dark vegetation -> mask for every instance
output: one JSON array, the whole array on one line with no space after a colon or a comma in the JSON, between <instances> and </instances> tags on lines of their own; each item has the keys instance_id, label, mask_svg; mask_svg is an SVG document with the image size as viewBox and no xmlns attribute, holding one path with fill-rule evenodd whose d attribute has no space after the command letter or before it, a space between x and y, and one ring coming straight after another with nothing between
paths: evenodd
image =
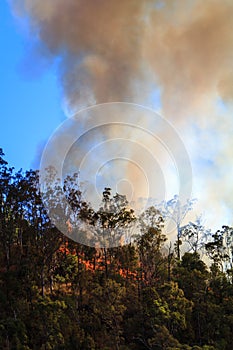
<instances>
[{"instance_id":1,"label":"dark vegetation","mask_svg":"<svg viewBox=\"0 0 233 350\"><path fill-rule=\"evenodd\" d=\"M112 196L109 189L104 190L102 207L97 212L91 209L87 203L83 202L81 192L75 186L75 177L67 179L64 189L72 209L77 212L75 222L81 219L94 227L97 233L108 232L117 227L121 233L128 230L128 225L137 221L140 233L134 237L134 242L114 248L89 247L75 242L59 232L51 222L42 203L38 187L38 171L16 172L8 166L0 149L0 349L38 349L125 350L162 349L206 349L232 350L233 319L232 246L232 228L225 226L214 234L204 229L199 220L182 227L181 222L177 223L178 231L176 245L169 245L163 231L164 222L169 205L162 210L151 207L142 214L140 218L135 218L133 211L128 209L124 196ZM210 261L209 268L200 257L199 252L204 250ZM187 248L186 252L180 250L182 240ZM67 230L72 223L66 222ZM177 197L170 204L177 203Z\"/></svg>"}]
</instances>

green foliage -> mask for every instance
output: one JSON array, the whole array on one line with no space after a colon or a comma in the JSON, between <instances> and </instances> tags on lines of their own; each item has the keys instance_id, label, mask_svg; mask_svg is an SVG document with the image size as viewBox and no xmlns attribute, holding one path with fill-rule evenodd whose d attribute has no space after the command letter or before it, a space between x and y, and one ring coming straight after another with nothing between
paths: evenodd
<instances>
[{"instance_id":1,"label":"green foliage","mask_svg":"<svg viewBox=\"0 0 233 350\"><path fill-rule=\"evenodd\" d=\"M168 253L165 247L167 238L164 233L164 212L154 207L149 207L138 219L124 196L117 194L112 197L110 188L105 188L100 209L96 211L83 201L76 174L65 179L63 190L57 180L54 188L49 187L44 199L50 202L55 209L53 215L57 215L57 209L66 210L57 200L57 194L63 191L74 213L70 223L77 228L81 219L85 221L94 234L101 234L105 241L112 244L110 232L115 232L115 240L119 243L122 237L129 238L129 244L112 248L95 249L79 244L64 237L51 222L42 202L38 184L38 171L15 172L4 159L3 152L0 148L0 348L4 350L35 350L39 349L72 350L155 350L159 349L208 350L232 350L233 314L232 254L232 227L224 226L214 234L206 245L206 252L213 263L209 269L198 254L198 247L203 245L202 234L207 232L199 222L180 227L185 214L192 204L188 202L183 207L176 196L163 207L167 216L172 215L171 210L175 211L174 219L177 229L177 256L181 259L176 259L170 246ZM191 240L191 251L180 256L180 239ZM131 242L129 231L132 225L136 225L137 239ZM50 168L48 176L56 177L56 173Z\"/></svg>"}]
</instances>

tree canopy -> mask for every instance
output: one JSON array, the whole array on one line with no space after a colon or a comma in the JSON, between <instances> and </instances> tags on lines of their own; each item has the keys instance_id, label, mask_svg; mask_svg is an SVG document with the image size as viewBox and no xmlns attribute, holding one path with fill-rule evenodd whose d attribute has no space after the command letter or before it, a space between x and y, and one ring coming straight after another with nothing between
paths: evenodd
<instances>
[{"instance_id":1,"label":"tree canopy","mask_svg":"<svg viewBox=\"0 0 233 350\"><path fill-rule=\"evenodd\" d=\"M63 189L59 183L46 193L46 198L39 192L38 172L33 170L16 172L8 164L0 148L0 348L16 350L44 349L117 350L169 349L204 350L232 350L233 316L233 282L232 278L233 228L225 225L215 233L205 229L200 220L181 226L185 207L176 207L177 245L169 244L164 229L165 221L171 206L178 203L177 196L165 207L167 214L161 208L149 207L138 218L124 196L119 194L112 195L111 189L105 187L99 210L95 210L83 199L76 174L65 179ZM98 247L84 245L73 240L60 232L54 223L44 205L44 200L48 200L56 210L64 204L55 201L54 191L63 191L74 214L71 218L66 211L67 217L63 227L69 231L74 227L79 227L81 221L86 222L95 239L99 234L104 244ZM209 258L210 263L208 267L201 257L200 252ZM182 240L187 243L187 251L180 250ZM134 238L128 231L135 225ZM113 240L118 241L117 246L112 244ZM187 202L186 210L190 208Z\"/></svg>"}]
</instances>

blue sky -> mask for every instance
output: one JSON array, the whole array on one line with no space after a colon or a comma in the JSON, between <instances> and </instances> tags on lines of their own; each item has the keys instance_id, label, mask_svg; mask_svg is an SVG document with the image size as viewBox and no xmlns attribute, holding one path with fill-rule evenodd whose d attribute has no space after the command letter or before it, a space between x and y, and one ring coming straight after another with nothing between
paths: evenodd
<instances>
[{"instance_id":1,"label":"blue sky","mask_svg":"<svg viewBox=\"0 0 233 350\"><path fill-rule=\"evenodd\" d=\"M15 19L12 14L9 6L6 1L1 1L0 5L1 31L0 37L1 53L0 58L1 62L0 66L1 84L1 97L0 101L1 115L0 142L0 148L3 148L6 159L17 170L21 168L25 170L35 166L42 146L55 129L65 117L61 105L61 98L54 67L46 68L38 73L36 68L29 67L29 75L26 67L27 63L28 41L25 33L23 29Z\"/></svg>"}]
</instances>

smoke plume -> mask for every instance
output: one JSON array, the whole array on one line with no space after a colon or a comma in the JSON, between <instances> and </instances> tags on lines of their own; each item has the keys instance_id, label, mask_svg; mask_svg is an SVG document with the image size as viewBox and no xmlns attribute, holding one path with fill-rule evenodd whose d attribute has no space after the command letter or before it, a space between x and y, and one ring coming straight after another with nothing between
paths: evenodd
<instances>
[{"instance_id":1,"label":"smoke plume","mask_svg":"<svg viewBox=\"0 0 233 350\"><path fill-rule=\"evenodd\" d=\"M64 95L66 105L71 114L84 107L99 103L119 101L139 103L149 106L154 106L154 91L160 91L160 111L176 127L187 146L194 167L194 195L200 196L201 202L205 206L210 205L218 211L228 212L233 206L232 196L228 196L233 191L232 142L229 132L233 130L233 122L230 114L233 95L233 2L229 0L192 0L188 1L128 0L124 1L108 0L11 0L13 11L21 18L27 18L32 36L35 43L49 60L53 59L58 65L58 73Z\"/></svg>"}]
</instances>

